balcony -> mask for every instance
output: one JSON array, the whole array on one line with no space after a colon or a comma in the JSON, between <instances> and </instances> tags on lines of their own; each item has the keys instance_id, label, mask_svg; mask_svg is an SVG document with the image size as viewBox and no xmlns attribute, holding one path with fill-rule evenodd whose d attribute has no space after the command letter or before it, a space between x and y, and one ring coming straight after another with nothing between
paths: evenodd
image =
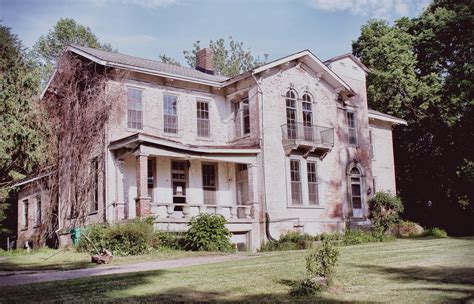
<instances>
[{"instance_id":1,"label":"balcony","mask_svg":"<svg viewBox=\"0 0 474 304\"><path fill-rule=\"evenodd\" d=\"M308 125L301 123L296 123L292 124L286 124L281 126L282 130L282 142L288 156L293 151L298 151L303 152L305 156L309 155L310 153L314 153L321 157L322 157L330 151L334 144L334 128L312 125Z\"/></svg>"}]
</instances>

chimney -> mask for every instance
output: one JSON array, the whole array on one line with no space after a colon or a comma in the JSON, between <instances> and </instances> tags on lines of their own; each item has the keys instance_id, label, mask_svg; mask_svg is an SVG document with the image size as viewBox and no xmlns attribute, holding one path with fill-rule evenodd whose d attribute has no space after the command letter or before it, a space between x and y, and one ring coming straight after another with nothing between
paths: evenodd
<instances>
[{"instance_id":1,"label":"chimney","mask_svg":"<svg viewBox=\"0 0 474 304\"><path fill-rule=\"evenodd\" d=\"M213 50L210 48L206 48L199 50L196 54L196 70L209 74L214 74L213 59Z\"/></svg>"}]
</instances>

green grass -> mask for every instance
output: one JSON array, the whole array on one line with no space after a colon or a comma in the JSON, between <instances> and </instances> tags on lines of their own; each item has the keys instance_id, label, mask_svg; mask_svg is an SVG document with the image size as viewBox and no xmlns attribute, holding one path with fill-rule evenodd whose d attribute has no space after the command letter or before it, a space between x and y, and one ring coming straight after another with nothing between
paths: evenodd
<instances>
[{"instance_id":1,"label":"green grass","mask_svg":"<svg viewBox=\"0 0 474 304\"><path fill-rule=\"evenodd\" d=\"M56 250L45 248L42 249L34 250L28 254L23 250L6 252L6 251L1 252L0 256L7 259L0 259L0 271L33 271L56 270L66 270L96 267L101 266L90 262L90 255L87 253L77 252L74 250ZM217 254L218 253L200 252L195 252L166 249L167 250L155 251L146 255L121 257L115 256L112 265L127 264L148 261L155 261L188 257Z\"/></svg>"},{"instance_id":2,"label":"green grass","mask_svg":"<svg viewBox=\"0 0 474 304\"><path fill-rule=\"evenodd\" d=\"M33 284L8 288L8 292L0 293L0 302L74 301L127 302L177 302L207 301L220 302L295 302L299 301L348 302L387 302L402 303L465 302L474 300L474 237L436 239L430 238L403 239L392 242L368 244L342 247L340 261L336 272L334 285L328 290L311 298L292 298L287 294L292 285L304 276L304 265L307 252L299 251L260 254L254 259L147 272L88 278L66 281Z\"/></svg>"}]
</instances>

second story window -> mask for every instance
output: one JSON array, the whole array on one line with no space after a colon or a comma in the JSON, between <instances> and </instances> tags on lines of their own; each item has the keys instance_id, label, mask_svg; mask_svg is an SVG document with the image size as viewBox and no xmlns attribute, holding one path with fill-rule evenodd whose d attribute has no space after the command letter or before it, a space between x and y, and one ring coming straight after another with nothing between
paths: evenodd
<instances>
[{"instance_id":1,"label":"second story window","mask_svg":"<svg viewBox=\"0 0 474 304\"><path fill-rule=\"evenodd\" d=\"M128 88L127 113L127 127L133 129L143 129L143 114L142 95L142 91L138 89Z\"/></svg>"},{"instance_id":2,"label":"second story window","mask_svg":"<svg viewBox=\"0 0 474 304\"><path fill-rule=\"evenodd\" d=\"M209 103L204 101L198 101L197 104L197 133L199 137L209 137L210 135L210 130L209 109Z\"/></svg>"},{"instance_id":3,"label":"second story window","mask_svg":"<svg viewBox=\"0 0 474 304\"><path fill-rule=\"evenodd\" d=\"M234 115L235 137L240 137L246 135L250 133L250 120L249 105L249 101L248 97L243 97L241 100L232 104L232 111Z\"/></svg>"},{"instance_id":4,"label":"second story window","mask_svg":"<svg viewBox=\"0 0 474 304\"><path fill-rule=\"evenodd\" d=\"M176 96L168 95L164 95L164 132L169 133L177 134L178 127L177 104L177 98Z\"/></svg>"},{"instance_id":5,"label":"second story window","mask_svg":"<svg viewBox=\"0 0 474 304\"><path fill-rule=\"evenodd\" d=\"M296 95L294 91L293 90L289 90L286 94L286 107L287 129L287 133L288 139L296 139L297 135L297 112Z\"/></svg>"},{"instance_id":6,"label":"second story window","mask_svg":"<svg viewBox=\"0 0 474 304\"><path fill-rule=\"evenodd\" d=\"M307 93L303 94L302 103L303 124L304 130L304 136L305 140L313 140L313 119L312 104L312 100L311 96Z\"/></svg>"},{"instance_id":7,"label":"second story window","mask_svg":"<svg viewBox=\"0 0 474 304\"><path fill-rule=\"evenodd\" d=\"M348 135L348 137L350 146L351 145L357 145L357 135L356 117L354 112L347 112Z\"/></svg>"},{"instance_id":8,"label":"second story window","mask_svg":"<svg viewBox=\"0 0 474 304\"><path fill-rule=\"evenodd\" d=\"M374 146L373 131L371 130L369 130L369 134L370 148L371 159L374 160L375 160Z\"/></svg>"}]
</instances>

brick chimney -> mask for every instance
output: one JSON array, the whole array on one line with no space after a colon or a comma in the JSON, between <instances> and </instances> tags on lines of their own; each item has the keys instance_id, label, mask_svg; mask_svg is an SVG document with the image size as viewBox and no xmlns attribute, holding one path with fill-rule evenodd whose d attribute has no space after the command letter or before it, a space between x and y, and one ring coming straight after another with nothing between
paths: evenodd
<instances>
[{"instance_id":1,"label":"brick chimney","mask_svg":"<svg viewBox=\"0 0 474 304\"><path fill-rule=\"evenodd\" d=\"M200 71L209 74L214 74L213 59L213 50L210 48L205 48L200 50L199 50L196 55L196 66L195 68Z\"/></svg>"}]
</instances>

